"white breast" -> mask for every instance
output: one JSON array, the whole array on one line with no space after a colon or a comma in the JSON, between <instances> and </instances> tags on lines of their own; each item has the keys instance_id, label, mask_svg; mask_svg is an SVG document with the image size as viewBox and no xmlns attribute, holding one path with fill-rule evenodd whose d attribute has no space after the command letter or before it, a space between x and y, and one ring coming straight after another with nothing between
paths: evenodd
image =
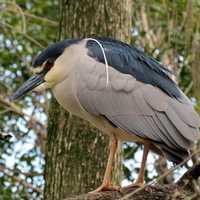
<instances>
[{"instance_id":1,"label":"white breast","mask_svg":"<svg viewBox=\"0 0 200 200\"><path fill-rule=\"evenodd\" d=\"M83 117L83 113L84 111L82 107L80 105L76 97L73 82L73 76L69 76L63 81L53 87L52 90L55 97L61 106L66 110L77 116L82 117Z\"/></svg>"},{"instance_id":2,"label":"white breast","mask_svg":"<svg viewBox=\"0 0 200 200\"><path fill-rule=\"evenodd\" d=\"M101 116L95 116L87 112L80 104L76 96L76 87L74 79L73 81L73 77L71 74L71 76L55 86L56 87L52 88L53 93L58 102L64 109L77 116L88 121L105 133L109 134L108 135L112 132L113 132L113 127Z\"/></svg>"}]
</instances>

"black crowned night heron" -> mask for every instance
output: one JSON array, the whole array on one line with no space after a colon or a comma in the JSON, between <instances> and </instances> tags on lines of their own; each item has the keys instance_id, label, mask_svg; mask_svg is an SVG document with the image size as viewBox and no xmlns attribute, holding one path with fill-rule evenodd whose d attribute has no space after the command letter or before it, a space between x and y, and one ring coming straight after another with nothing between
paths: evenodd
<instances>
[{"instance_id":1,"label":"black crowned night heron","mask_svg":"<svg viewBox=\"0 0 200 200\"><path fill-rule=\"evenodd\" d=\"M96 191L109 189L113 162L118 140L133 141L139 144L143 144L144 148L140 171L135 184L142 184L144 181L144 174L145 164L149 150L165 156L169 160L175 163L180 163L184 158L188 156L190 150L199 137L199 132L200 120L191 103L188 99L169 76L170 72L154 59L146 55L138 49L122 42L107 38L86 38L88 39L65 40L52 45L42 52L34 61L35 74L22 85L11 98L16 99L22 96L29 91L35 88L36 91L51 88L55 97L62 107L75 115L87 120L92 123L99 129L110 136L111 140L110 151L108 162L104 178L103 183Z\"/></svg>"}]
</instances>

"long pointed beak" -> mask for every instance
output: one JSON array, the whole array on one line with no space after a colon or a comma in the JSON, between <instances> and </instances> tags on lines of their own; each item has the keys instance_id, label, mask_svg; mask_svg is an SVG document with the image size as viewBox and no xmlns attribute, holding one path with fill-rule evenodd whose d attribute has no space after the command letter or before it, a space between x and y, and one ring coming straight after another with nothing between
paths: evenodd
<instances>
[{"instance_id":1,"label":"long pointed beak","mask_svg":"<svg viewBox=\"0 0 200 200\"><path fill-rule=\"evenodd\" d=\"M44 73L40 73L42 74L38 74L34 75L27 80L14 94L10 96L10 100L13 101L19 98L24 96L24 95L30 91L44 82L45 82L43 78L44 77Z\"/></svg>"}]
</instances>

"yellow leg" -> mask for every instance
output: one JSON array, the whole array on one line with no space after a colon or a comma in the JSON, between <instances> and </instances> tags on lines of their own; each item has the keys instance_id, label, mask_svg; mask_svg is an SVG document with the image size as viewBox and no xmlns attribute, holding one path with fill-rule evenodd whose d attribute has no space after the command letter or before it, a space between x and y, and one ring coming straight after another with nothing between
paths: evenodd
<instances>
[{"instance_id":1,"label":"yellow leg","mask_svg":"<svg viewBox=\"0 0 200 200\"><path fill-rule=\"evenodd\" d=\"M104 176L102 185L95 190L91 192L93 193L94 192L98 192L108 190L115 190L115 188L111 188L110 186L111 180L112 170L112 166L114 161L115 155L117 149L118 141L116 137L114 136L116 135L112 135L110 139L110 150L108 159L106 168Z\"/></svg>"},{"instance_id":2,"label":"yellow leg","mask_svg":"<svg viewBox=\"0 0 200 200\"><path fill-rule=\"evenodd\" d=\"M144 183L145 167L146 163L149 150L150 145L148 144L150 143L146 143L145 142L144 147L143 153L141 166L140 168L138 177L134 184L135 185L140 185L144 184Z\"/></svg>"}]
</instances>

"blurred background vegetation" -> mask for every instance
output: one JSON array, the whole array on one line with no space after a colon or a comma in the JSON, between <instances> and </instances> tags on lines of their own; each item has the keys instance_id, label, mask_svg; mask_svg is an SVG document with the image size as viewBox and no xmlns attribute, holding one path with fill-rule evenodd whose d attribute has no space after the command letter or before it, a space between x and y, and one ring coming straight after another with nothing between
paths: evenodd
<instances>
[{"instance_id":1,"label":"blurred background vegetation","mask_svg":"<svg viewBox=\"0 0 200 200\"><path fill-rule=\"evenodd\" d=\"M55 42L58 37L59 27L59 0L0 0L0 133L11 133L12 137L9 141L0 140L0 199L42 199L44 186L44 151L47 134L47 123L48 103L51 98L50 92L38 94L32 93L28 95L19 102L11 103L8 99L9 95L19 87L31 74L31 63L35 56L51 43ZM200 1L198 0L182 0L178 1L172 0L133 0L133 10L132 17L133 25L130 31L131 35L132 44L140 48L157 59L174 72L174 78L181 88L190 98L199 112L200 106L199 101L200 95ZM138 170L141 154L141 148L134 144L126 143L123 145L124 155L124 184L134 179ZM156 155L151 155L147 164L146 181L151 180L159 174L165 171L170 165ZM174 176L167 177L164 182L169 183L180 175L177 171ZM191 160L196 163L198 158Z\"/></svg>"}]
</instances>

